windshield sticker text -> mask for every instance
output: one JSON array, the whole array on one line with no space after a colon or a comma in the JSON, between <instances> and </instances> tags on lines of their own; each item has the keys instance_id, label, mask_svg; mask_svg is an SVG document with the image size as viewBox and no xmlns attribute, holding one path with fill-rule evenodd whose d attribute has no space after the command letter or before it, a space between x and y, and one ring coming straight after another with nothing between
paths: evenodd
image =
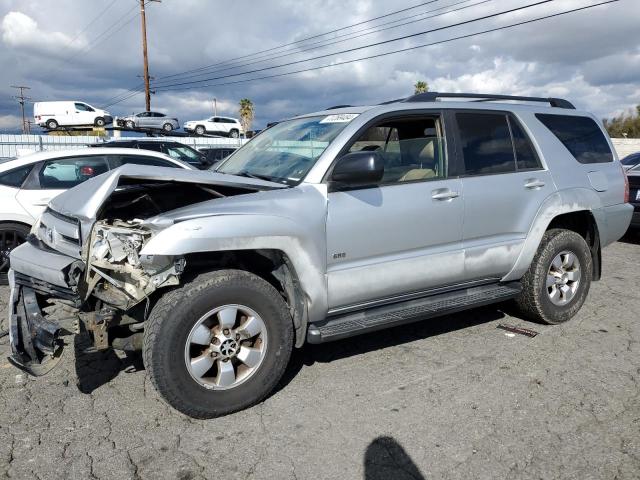
<instances>
[{"instance_id":1,"label":"windshield sticker text","mask_svg":"<svg viewBox=\"0 0 640 480\"><path fill-rule=\"evenodd\" d=\"M326 117L318 123L345 123L349 122L358 116L360 114L334 114Z\"/></svg>"}]
</instances>

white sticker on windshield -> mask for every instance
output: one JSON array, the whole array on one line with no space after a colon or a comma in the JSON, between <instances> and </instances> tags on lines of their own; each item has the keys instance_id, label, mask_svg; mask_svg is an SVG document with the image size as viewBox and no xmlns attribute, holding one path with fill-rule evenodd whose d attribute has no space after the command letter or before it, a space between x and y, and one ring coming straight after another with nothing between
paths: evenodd
<instances>
[{"instance_id":1,"label":"white sticker on windshield","mask_svg":"<svg viewBox=\"0 0 640 480\"><path fill-rule=\"evenodd\" d=\"M336 114L330 115L326 117L318 123L345 123L349 122L358 116L360 114L350 114Z\"/></svg>"}]
</instances>

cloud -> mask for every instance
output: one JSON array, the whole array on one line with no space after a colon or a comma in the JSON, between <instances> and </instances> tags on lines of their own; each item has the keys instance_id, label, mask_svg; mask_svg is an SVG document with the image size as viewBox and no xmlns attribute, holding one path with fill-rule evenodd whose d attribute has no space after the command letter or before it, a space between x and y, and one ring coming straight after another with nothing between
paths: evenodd
<instances>
[{"instance_id":1,"label":"cloud","mask_svg":"<svg viewBox=\"0 0 640 480\"><path fill-rule=\"evenodd\" d=\"M10 130L20 129L22 124L22 120L20 117L13 115L0 115L0 129L12 129Z\"/></svg>"},{"instance_id":2,"label":"cloud","mask_svg":"<svg viewBox=\"0 0 640 480\"><path fill-rule=\"evenodd\" d=\"M32 52L36 52L53 53L60 52L61 48L69 47L73 39L61 32L49 32L41 30L35 20L22 12L16 11L11 11L4 16L1 26L3 42L10 48L25 50ZM75 42L73 48L77 48L83 45Z\"/></svg>"},{"instance_id":3,"label":"cloud","mask_svg":"<svg viewBox=\"0 0 640 480\"><path fill-rule=\"evenodd\" d=\"M237 116L239 99L251 98L256 108L255 128L260 128L268 122L338 104L370 104L410 95L416 80L426 80L433 90L563 96L602 117L640 104L640 9L629 6L637 1L631 0L544 21L398 54L300 74L237 84L204 87L183 91L160 91L152 96L152 107L185 120L201 118L212 113L212 98L217 97L220 114ZM203 78L227 75L363 45L450 24L531 3L525 0L495 0L466 10L353 39L333 46L306 51L295 45L276 51L275 47L414 5L410 0L389 3L370 0L274 0L248 4L231 0L208 2L192 0L167 0L147 6L150 72L157 78L212 64ZM35 100L79 99L101 107L140 84L142 69L139 21L127 22L133 2L118 2L88 30L81 31L107 3L70 0L47 2L36 0L0 0L2 43L0 65L12 67L0 70L0 115L14 115L18 110L8 85L20 83L33 87L28 93ZM254 77L280 73L441 40L593 3L595 0L564 0L484 21L363 50L250 75ZM121 115L144 109L144 96L139 94L108 108L114 114ZM417 14L454 2L442 1L378 20L375 25L402 17L415 20ZM87 52L82 51L121 17L121 29ZM334 33L329 38L371 26L367 24ZM281 59L269 61L269 53L287 51ZM210 84L247 78L238 76ZM245 57L261 50L266 52L257 57ZM244 64L257 59L265 59L250 66ZM78 35L71 48L67 44Z\"/></svg>"}]
</instances>

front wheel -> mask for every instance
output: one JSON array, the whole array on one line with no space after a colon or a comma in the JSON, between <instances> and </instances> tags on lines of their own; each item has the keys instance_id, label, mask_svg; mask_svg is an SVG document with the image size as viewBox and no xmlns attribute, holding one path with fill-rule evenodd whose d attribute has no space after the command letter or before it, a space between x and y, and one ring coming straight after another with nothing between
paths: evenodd
<instances>
[{"instance_id":1,"label":"front wheel","mask_svg":"<svg viewBox=\"0 0 640 480\"><path fill-rule=\"evenodd\" d=\"M8 282L8 273L10 266L10 255L12 250L25 242L30 229L26 225L14 223L5 223L0 225L0 285L6 285Z\"/></svg>"},{"instance_id":2,"label":"front wheel","mask_svg":"<svg viewBox=\"0 0 640 480\"><path fill-rule=\"evenodd\" d=\"M523 289L516 301L521 313L532 320L552 324L562 323L572 318L581 308L589 291L592 278L592 258L590 250L584 238L576 232L560 229L551 229L544 234L538 250L527 272L522 280Z\"/></svg>"},{"instance_id":3,"label":"front wheel","mask_svg":"<svg viewBox=\"0 0 640 480\"><path fill-rule=\"evenodd\" d=\"M246 408L258 402L271 392L283 374L291 353L293 342L293 325L286 303L272 285L256 275L241 270L220 270L200 275L182 287L167 293L158 301L146 323L143 350L144 362L152 382L163 398L173 407L187 415L196 418L212 418Z\"/></svg>"},{"instance_id":4,"label":"front wheel","mask_svg":"<svg viewBox=\"0 0 640 480\"><path fill-rule=\"evenodd\" d=\"M127 120L125 124L126 128L130 129L134 129L135 127L135 125L133 121L131 120Z\"/></svg>"},{"instance_id":5,"label":"front wheel","mask_svg":"<svg viewBox=\"0 0 640 480\"><path fill-rule=\"evenodd\" d=\"M170 132L174 129L173 128L172 124L169 123L165 123L163 126L163 130L166 132Z\"/></svg>"},{"instance_id":6,"label":"front wheel","mask_svg":"<svg viewBox=\"0 0 640 480\"><path fill-rule=\"evenodd\" d=\"M101 117L97 117L94 122L95 126L98 127L103 127L107 124L106 123L105 119Z\"/></svg>"}]
</instances>

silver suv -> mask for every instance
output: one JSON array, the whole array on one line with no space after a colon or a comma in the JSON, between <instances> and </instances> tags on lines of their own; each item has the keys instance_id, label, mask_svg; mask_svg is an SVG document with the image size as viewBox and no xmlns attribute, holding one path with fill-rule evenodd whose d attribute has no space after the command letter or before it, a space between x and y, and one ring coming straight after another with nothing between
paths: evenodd
<instances>
[{"instance_id":1,"label":"silver suv","mask_svg":"<svg viewBox=\"0 0 640 480\"><path fill-rule=\"evenodd\" d=\"M152 382L170 405L190 416L207 419L245 408L263 399L279 382L294 346L331 341L492 303L514 300L525 318L552 324L568 321L582 307L592 282L601 276L601 249L624 235L632 215L623 170L599 121L562 99L426 93L376 106L341 107L293 118L267 129L221 163L213 173L128 165L89 180L55 198L34 228L28 242L12 251L10 327L13 364L36 375L48 372L61 357L64 335L88 333L94 349L141 350Z\"/></svg>"}]
</instances>

